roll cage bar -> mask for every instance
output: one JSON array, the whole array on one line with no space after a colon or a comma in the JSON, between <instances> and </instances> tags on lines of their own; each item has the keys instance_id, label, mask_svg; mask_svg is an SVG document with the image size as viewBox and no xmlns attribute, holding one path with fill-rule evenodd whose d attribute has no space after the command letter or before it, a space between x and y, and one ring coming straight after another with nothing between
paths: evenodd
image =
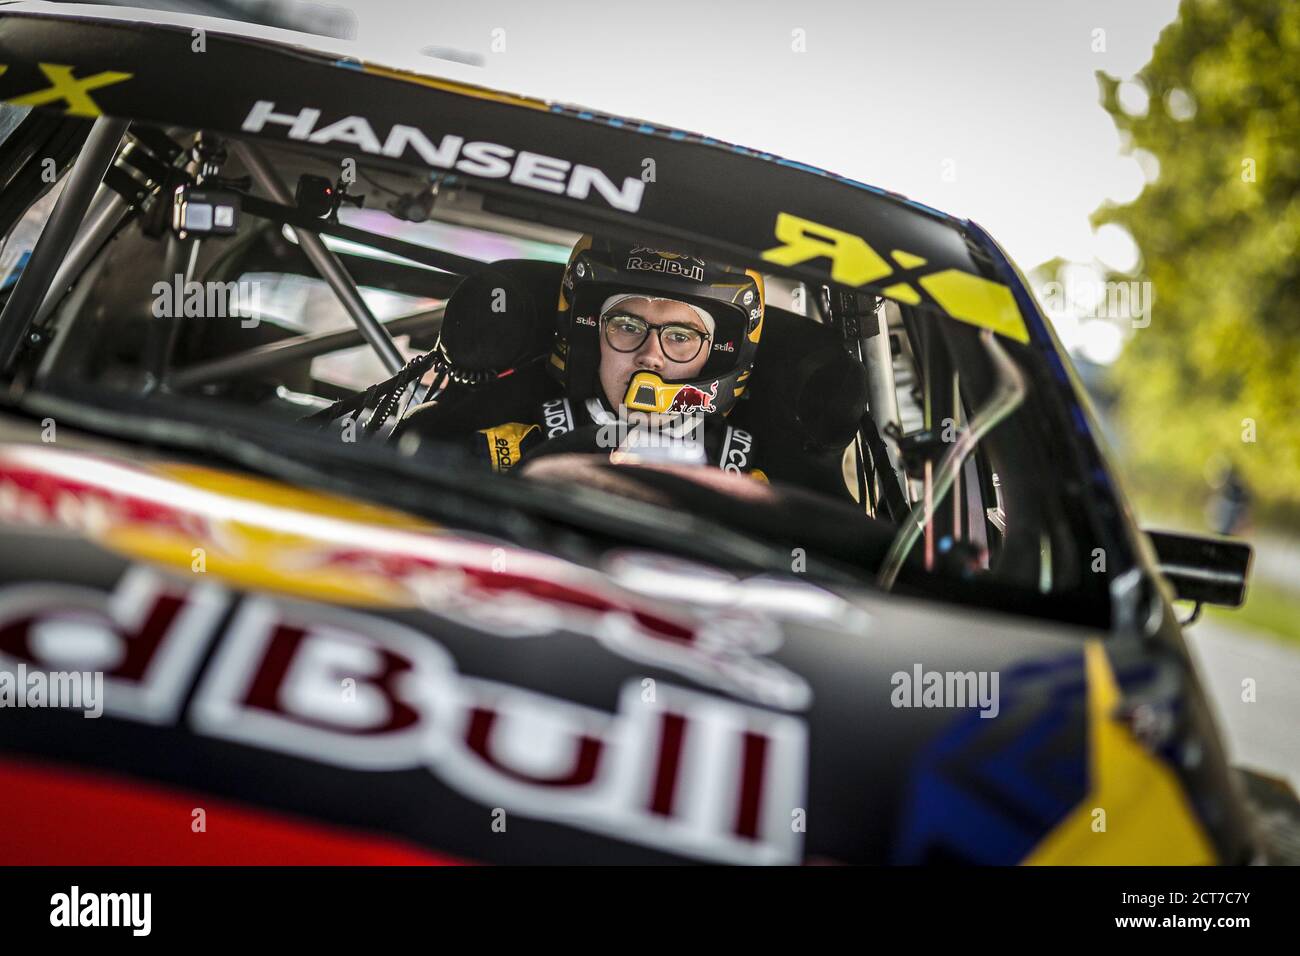
<instances>
[{"instance_id":1,"label":"roll cage bar","mask_svg":"<svg viewBox=\"0 0 1300 956\"><path fill-rule=\"evenodd\" d=\"M68 178L48 221L42 230L30 258L0 315L0 375L7 372L15 357L23 337L42 304L71 246L107 171L113 162L129 125L127 121L101 117L96 120L78 157L68 174Z\"/></svg>"}]
</instances>

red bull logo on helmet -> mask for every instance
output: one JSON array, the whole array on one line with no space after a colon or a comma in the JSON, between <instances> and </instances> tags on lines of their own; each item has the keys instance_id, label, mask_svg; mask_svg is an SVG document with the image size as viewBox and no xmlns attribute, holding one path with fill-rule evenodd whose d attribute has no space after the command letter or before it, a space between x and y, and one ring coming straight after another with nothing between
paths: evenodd
<instances>
[{"instance_id":1,"label":"red bull logo on helmet","mask_svg":"<svg viewBox=\"0 0 1300 956\"><path fill-rule=\"evenodd\" d=\"M701 267L705 267L705 261L699 257L687 254L653 248L646 246L636 246L629 251L629 256L655 256L670 260L688 260Z\"/></svg>"},{"instance_id":2,"label":"red bull logo on helmet","mask_svg":"<svg viewBox=\"0 0 1300 956\"><path fill-rule=\"evenodd\" d=\"M704 261L698 257L652 249L645 247L636 247L629 254L625 268L634 271L651 271L682 278L691 281L704 282Z\"/></svg>"}]
</instances>

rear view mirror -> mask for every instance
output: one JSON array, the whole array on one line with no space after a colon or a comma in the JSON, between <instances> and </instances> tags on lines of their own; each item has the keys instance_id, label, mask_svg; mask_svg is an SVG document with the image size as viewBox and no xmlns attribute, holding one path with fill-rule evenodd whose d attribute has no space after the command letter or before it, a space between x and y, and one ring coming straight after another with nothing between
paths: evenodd
<instances>
[{"instance_id":1,"label":"rear view mirror","mask_svg":"<svg viewBox=\"0 0 1300 956\"><path fill-rule=\"evenodd\" d=\"M1146 531L1156 552L1160 571L1170 583L1179 599L1228 607L1239 607L1244 603L1252 554L1250 545L1231 539L1161 531Z\"/></svg>"}]
</instances>

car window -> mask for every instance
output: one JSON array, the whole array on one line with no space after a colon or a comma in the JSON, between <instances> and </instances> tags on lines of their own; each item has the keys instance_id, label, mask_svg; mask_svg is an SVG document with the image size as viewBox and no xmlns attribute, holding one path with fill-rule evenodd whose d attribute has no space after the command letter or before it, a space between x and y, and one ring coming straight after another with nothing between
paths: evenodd
<instances>
[{"instance_id":1,"label":"car window","mask_svg":"<svg viewBox=\"0 0 1300 956\"><path fill-rule=\"evenodd\" d=\"M66 178L59 180L47 191L33 202L4 238L0 250L0 293L5 293L13 287L26 264L61 192Z\"/></svg>"},{"instance_id":2,"label":"car window","mask_svg":"<svg viewBox=\"0 0 1300 956\"><path fill-rule=\"evenodd\" d=\"M18 127L30 112L31 107L21 107L6 103L0 105L0 144L3 144Z\"/></svg>"},{"instance_id":3,"label":"car window","mask_svg":"<svg viewBox=\"0 0 1300 956\"><path fill-rule=\"evenodd\" d=\"M177 188L140 199L49 319L51 348L33 359L37 388L75 381L180 403L194 401L314 430L322 443L362 439L431 462L477 459L486 472L591 490L692 513L784 547L809 554L881 585L921 594L1005 594L1000 600L1070 613L1091 607L1098 582L1072 562L1092 533L1063 495L1061 436L1045 415L1043 371L1027 347L913 304L833 284L814 285L760 262L729 262L679 239L638 237L625 221L605 235L537 204L404 169L362 163L348 182L310 150L266 151L267 161L296 198L293 206L269 202L229 142L189 131L136 129L127 138L138 151L175 141ZM15 227L0 255L8 273L19 268L55 198L50 190ZM712 268L725 269L719 300L661 294L665 275L689 284ZM669 344L698 346L669 369L663 330L686 315L705 334ZM617 343L604 328L608 303L631 299L635 318ZM385 355L358 330L351 293L394 344ZM305 229L320 240L345 278L323 276L299 233ZM199 181L179 165L195 150L209 151L207 181ZM703 421L694 447L670 429L698 412ZM613 391L604 375L624 375Z\"/></svg>"}]
</instances>

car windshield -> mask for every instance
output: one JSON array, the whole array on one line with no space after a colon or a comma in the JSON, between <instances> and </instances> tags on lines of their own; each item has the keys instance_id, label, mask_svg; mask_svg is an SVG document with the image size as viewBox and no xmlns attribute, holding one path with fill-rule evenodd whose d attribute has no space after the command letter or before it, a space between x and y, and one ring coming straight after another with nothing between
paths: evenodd
<instances>
[{"instance_id":1,"label":"car windshield","mask_svg":"<svg viewBox=\"0 0 1300 956\"><path fill-rule=\"evenodd\" d=\"M4 376L18 405L61 394L141 422L207 414L249 432L300 434L281 454L323 460L345 446L355 462L359 448L376 479L353 493L379 495L386 474L428 475L527 508L529 488L564 489L568 508L597 515L637 508L671 536L727 531L788 557L789 571L816 575L819 567L902 592L1045 613L1088 624L1105 622L1104 578L1087 565L1094 533L1072 497L1080 482L1051 406L1052 372L1020 341L928 309L905 283L887 297L844 284L808 282L774 255L750 261L719 256L720 239L649 234L630 216L588 221L510 189L487 189L473 179L293 145L270 147L198 130L135 122L126 128L47 289L24 314L9 308L45 223L76 168L72 149L54 176L33 178L22 194L6 189L0 284L4 332L22 331ZM5 135L51 120L5 106ZM429 512L440 507L431 482Z\"/></svg>"}]
</instances>

